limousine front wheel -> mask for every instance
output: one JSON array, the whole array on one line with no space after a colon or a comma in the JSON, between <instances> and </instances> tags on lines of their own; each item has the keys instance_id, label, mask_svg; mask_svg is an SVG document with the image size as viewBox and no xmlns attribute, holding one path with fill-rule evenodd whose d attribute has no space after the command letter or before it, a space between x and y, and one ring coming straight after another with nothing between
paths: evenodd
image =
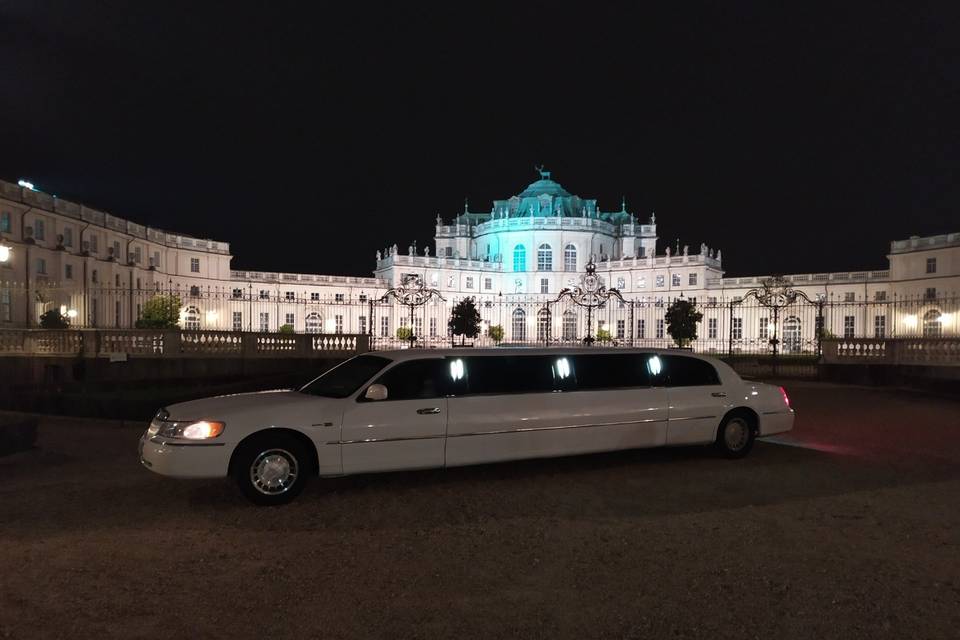
<instances>
[{"instance_id":1,"label":"limousine front wheel","mask_svg":"<svg viewBox=\"0 0 960 640\"><path fill-rule=\"evenodd\" d=\"M725 417L718 430L716 445L717 449L727 458L739 458L745 456L752 448L755 436L755 427L750 417L742 413L734 413Z\"/></svg>"},{"instance_id":2,"label":"limousine front wheel","mask_svg":"<svg viewBox=\"0 0 960 640\"><path fill-rule=\"evenodd\" d=\"M255 438L242 444L237 454L234 475L242 491L247 498L258 505L277 505L289 502L301 492L309 474L309 459L303 445L295 439L284 434L278 434L259 438Z\"/></svg>"}]
</instances>

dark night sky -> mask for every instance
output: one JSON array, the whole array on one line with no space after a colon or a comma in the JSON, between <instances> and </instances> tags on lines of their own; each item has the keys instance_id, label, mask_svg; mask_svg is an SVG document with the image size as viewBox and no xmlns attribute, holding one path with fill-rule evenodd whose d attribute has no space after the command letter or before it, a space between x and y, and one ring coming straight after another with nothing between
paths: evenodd
<instances>
[{"instance_id":1,"label":"dark night sky","mask_svg":"<svg viewBox=\"0 0 960 640\"><path fill-rule=\"evenodd\" d=\"M170 3L0 2L0 178L30 177L40 188L151 226L232 242L235 268L368 275L376 248L430 240L437 212L450 219L469 195L472 210L489 211L492 199L509 197L536 178L533 165L542 162L571 193L598 198L604 210L618 209L621 194L643 219L655 208L662 240L722 248L728 275L883 268L889 239L960 230L960 28L951 5L830 3L822 11L800 2L788 10L777 3L658 3L654 6L585 4L574 12L557 3L447 4L433 9L419 3L310 3L310 8L280 3Z\"/></svg>"}]
</instances>

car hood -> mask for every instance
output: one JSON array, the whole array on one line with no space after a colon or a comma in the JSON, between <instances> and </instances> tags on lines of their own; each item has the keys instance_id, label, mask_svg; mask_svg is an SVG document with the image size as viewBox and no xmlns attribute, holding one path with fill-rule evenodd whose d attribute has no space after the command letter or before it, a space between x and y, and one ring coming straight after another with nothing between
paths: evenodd
<instances>
[{"instance_id":1,"label":"car hood","mask_svg":"<svg viewBox=\"0 0 960 640\"><path fill-rule=\"evenodd\" d=\"M239 419L258 422L267 417L271 424L291 424L313 419L317 421L334 408L337 400L329 398L324 398L289 390L275 390L249 393L234 394L194 400L170 405L166 407L172 420L198 420L203 419L229 421Z\"/></svg>"}]
</instances>

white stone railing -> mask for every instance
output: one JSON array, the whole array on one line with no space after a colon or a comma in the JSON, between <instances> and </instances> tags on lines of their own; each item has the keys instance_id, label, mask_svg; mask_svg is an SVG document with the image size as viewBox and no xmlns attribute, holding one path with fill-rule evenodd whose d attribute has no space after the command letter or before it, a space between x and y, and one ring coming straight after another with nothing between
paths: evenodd
<instances>
[{"instance_id":1,"label":"white stone railing","mask_svg":"<svg viewBox=\"0 0 960 640\"><path fill-rule=\"evenodd\" d=\"M824 362L830 364L872 364L960 366L960 338L942 337L927 337L925 338L891 338L885 339L871 338L825 339L823 343L823 354Z\"/></svg>"},{"instance_id":2,"label":"white stone railing","mask_svg":"<svg viewBox=\"0 0 960 640\"><path fill-rule=\"evenodd\" d=\"M388 282L376 278L345 276L310 274L303 274L272 272L248 271L231 271L231 280L238 281L247 281L298 282L310 284L326 284L357 285L388 288Z\"/></svg>"},{"instance_id":3,"label":"white stone railing","mask_svg":"<svg viewBox=\"0 0 960 640\"><path fill-rule=\"evenodd\" d=\"M932 248L937 248L960 245L960 232L924 237L915 237L891 242L891 253L901 253L919 249Z\"/></svg>"},{"instance_id":4,"label":"white stone railing","mask_svg":"<svg viewBox=\"0 0 960 640\"><path fill-rule=\"evenodd\" d=\"M820 282L839 282L878 281L889 280L890 273L887 269L877 271L846 272L830 273L796 274L784 275L783 278L792 283ZM765 280L774 276L753 276L751 277L738 277L724 278L719 282L725 287L751 285L760 285ZM716 279L710 281L716 283Z\"/></svg>"},{"instance_id":5,"label":"white stone railing","mask_svg":"<svg viewBox=\"0 0 960 640\"><path fill-rule=\"evenodd\" d=\"M186 331L152 330L80 330L2 329L0 333L0 356L48 356L119 357L122 361L131 357L166 358L189 357L217 357L238 358L261 357L319 357L329 354L348 355L369 351L369 336L358 334L291 334L193 330Z\"/></svg>"}]
</instances>

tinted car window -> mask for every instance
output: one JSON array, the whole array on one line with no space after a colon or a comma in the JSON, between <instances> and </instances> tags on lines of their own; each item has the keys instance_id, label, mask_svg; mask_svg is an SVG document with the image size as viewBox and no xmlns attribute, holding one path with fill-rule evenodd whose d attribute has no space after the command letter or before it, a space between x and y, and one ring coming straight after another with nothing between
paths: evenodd
<instances>
[{"instance_id":1,"label":"tinted car window","mask_svg":"<svg viewBox=\"0 0 960 640\"><path fill-rule=\"evenodd\" d=\"M590 354L571 356L576 377L577 388L583 390L623 388L628 387L651 387L651 378L648 366L649 354L623 353L625 354Z\"/></svg>"},{"instance_id":2,"label":"tinted car window","mask_svg":"<svg viewBox=\"0 0 960 640\"><path fill-rule=\"evenodd\" d=\"M548 392L565 388L571 378L571 369L568 358L561 356L493 356L479 357L463 357L466 380L469 394L492 394Z\"/></svg>"},{"instance_id":3,"label":"tinted car window","mask_svg":"<svg viewBox=\"0 0 960 640\"><path fill-rule=\"evenodd\" d=\"M694 358L679 356L661 356L669 386L679 387L686 386L716 385L720 384L719 377L713 365L706 361Z\"/></svg>"},{"instance_id":4,"label":"tinted car window","mask_svg":"<svg viewBox=\"0 0 960 640\"><path fill-rule=\"evenodd\" d=\"M346 361L330 370L300 389L301 392L324 397L343 398L352 394L364 383L389 364L391 360L380 356L362 355Z\"/></svg>"},{"instance_id":5,"label":"tinted car window","mask_svg":"<svg viewBox=\"0 0 960 640\"><path fill-rule=\"evenodd\" d=\"M448 374L444 359L425 359L403 362L390 369L377 379L375 383L384 385L388 392L387 400L403 400L433 398L446 396Z\"/></svg>"}]
</instances>

